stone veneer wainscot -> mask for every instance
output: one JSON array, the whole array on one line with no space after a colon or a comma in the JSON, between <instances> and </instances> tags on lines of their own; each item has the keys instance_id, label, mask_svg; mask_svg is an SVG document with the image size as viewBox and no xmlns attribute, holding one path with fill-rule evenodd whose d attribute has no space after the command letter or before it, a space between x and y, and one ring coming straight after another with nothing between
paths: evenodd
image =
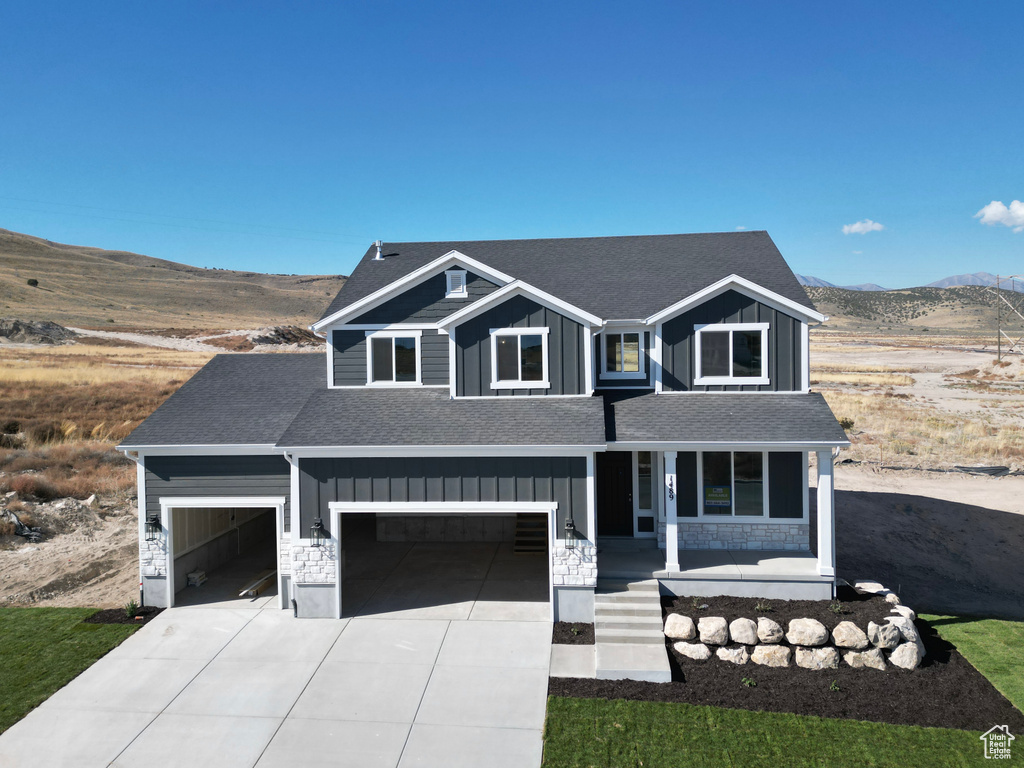
<instances>
[{"instance_id":1,"label":"stone veneer wainscot","mask_svg":"<svg viewBox=\"0 0 1024 768\"><path fill-rule=\"evenodd\" d=\"M809 551L810 526L805 523L751 523L685 522L681 521L677 524L680 549L695 550L764 550ZM658 523L658 543L663 546L665 542L665 523Z\"/></svg>"}]
</instances>

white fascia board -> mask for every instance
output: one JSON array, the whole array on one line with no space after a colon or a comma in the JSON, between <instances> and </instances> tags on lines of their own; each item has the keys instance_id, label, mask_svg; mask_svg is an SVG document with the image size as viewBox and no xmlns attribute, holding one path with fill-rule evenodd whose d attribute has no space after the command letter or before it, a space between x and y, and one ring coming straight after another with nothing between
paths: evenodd
<instances>
[{"instance_id":1,"label":"white fascia board","mask_svg":"<svg viewBox=\"0 0 1024 768\"><path fill-rule=\"evenodd\" d=\"M424 457L431 456L454 457L485 456L585 456L592 452L605 451L607 446L603 443L598 445L466 445L372 446L326 446L304 447L300 446L279 448L298 458L310 458L333 457L341 458L356 457Z\"/></svg>"},{"instance_id":2,"label":"white fascia board","mask_svg":"<svg viewBox=\"0 0 1024 768\"><path fill-rule=\"evenodd\" d=\"M807 321L824 322L825 316L812 309L765 288L736 274L732 274L698 292L693 294L649 317L644 321L648 324L662 322L729 290L733 290L763 303L777 310Z\"/></svg>"},{"instance_id":3,"label":"white fascia board","mask_svg":"<svg viewBox=\"0 0 1024 768\"><path fill-rule=\"evenodd\" d=\"M188 497L159 497L159 502L162 508L176 508L186 507L191 508L274 507L284 507L287 498L283 496L226 496L220 497L190 496Z\"/></svg>"},{"instance_id":4,"label":"white fascia board","mask_svg":"<svg viewBox=\"0 0 1024 768\"><path fill-rule=\"evenodd\" d=\"M796 442L766 441L757 442L729 441L714 442L704 441L616 441L608 443L607 451L633 451L637 450L650 451L762 451L775 452L798 451L816 451L832 447L843 447L851 445L850 441L800 441Z\"/></svg>"},{"instance_id":5,"label":"white fascia board","mask_svg":"<svg viewBox=\"0 0 1024 768\"><path fill-rule=\"evenodd\" d=\"M558 502L553 500L545 502L337 502L328 502L328 508L339 513L392 513L419 514L488 513L502 514L517 513L550 513L558 510Z\"/></svg>"},{"instance_id":6,"label":"white fascia board","mask_svg":"<svg viewBox=\"0 0 1024 768\"><path fill-rule=\"evenodd\" d=\"M603 326L602 319L564 301L521 280L515 280L471 305L453 314L438 323L442 327L451 328L461 324L489 309L493 306L516 295L523 295L546 307L592 328Z\"/></svg>"},{"instance_id":7,"label":"white fascia board","mask_svg":"<svg viewBox=\"0 0 1024 768\"><path fill-rule=\"evenodd\" d=\"M115 449L122 452L135 452L141 456L165 455L170 456L193 455L269 455L280 454L281 450L273 444L235 444L213 445L205 444L203 445L118 445Z\"/></svg>"},{"instance_id":8,"label":"white fascia board","mask_svg":"<svg viewBox=\"0 0 1024 768\"><path fill-rule=\"evenodd\" d=\"M495 282L503 285L511 282L515 279L504 273L465 255L455 249L361 299L314 323L310 327L314 332L339 322L349 316L367 311L415 284L424 278L457 264L475 272Z\"/></svg>"}]
</instances>

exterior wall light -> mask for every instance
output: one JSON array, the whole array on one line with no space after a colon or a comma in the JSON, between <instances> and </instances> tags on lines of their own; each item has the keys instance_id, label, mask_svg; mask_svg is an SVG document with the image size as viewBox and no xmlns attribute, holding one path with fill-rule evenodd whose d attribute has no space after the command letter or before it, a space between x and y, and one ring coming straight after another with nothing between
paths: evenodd
<instances>
[{"instance_id":1,"label":"exterior wall light","mask_svg":"<svg viewBox=\"0 0 1024 768\"><path fill-rule=\"evenodd\" d=\"M312 547L321 547L326 539L324 526L321 518L317 517L310 529L310 541Z\"/></svg>"},{"instance_id":2,"label":"exterior wall light","mask_svg":"<svg viewBox=\"0 0 1024 768\"><path fill-rule=\"evenodd\" d=\"M567 518L565 521L565 549L572 550L576 548L576 542L579 535L576 529L572 518Z\"/></svg>"},{"instance_id":3,"label":"exterior wall light","mask_svg":"<svg viewBox=\"0 0 1024 768\"><path fill-rule=\"evenodd\" d=\"M145 541L157 541L160 535L161 525L159 515L156 513L150 513L146 515L145 526Z\"/></svg>"}]
</instances>

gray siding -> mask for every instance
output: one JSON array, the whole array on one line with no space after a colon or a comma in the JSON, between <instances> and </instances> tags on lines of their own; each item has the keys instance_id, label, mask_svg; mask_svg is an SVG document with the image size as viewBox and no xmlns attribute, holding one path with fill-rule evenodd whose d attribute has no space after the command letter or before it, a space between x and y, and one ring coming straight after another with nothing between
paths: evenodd
<instances>
[{"instance_id":1,"label":"gray siding","mask_svg":"<svg viewBox=\"0 0 1024 768\"><path fill-rule=\"evenodd\" d=\"M498 285L472 272L467 272L467 298L445 298L446 288L446 276L443 272L427 279L392 299L348 322L355 324L389 324L413 322L436 322L498 289Z\"/></svg>"},{"instance_id":2,"label":"gray siding","mask_svg":"<svg viewBox=\"0 0 1024 768\"><path fill-rule=\"evenodd\" d=\"M734 291L728 291L664 323L662 333L664 370L662 376L663 389L671 391L799 391L801 384L801 362L800 321ZM694 328L697 324L769 322L768 345L769 385L697 386L693 384L695 369Z\"/></svg>"},{"instance_id":3,"label":"gray siding","mask_svg":"<svg viewBox=\"0 0 1024 768\"><path fill-rule=\"evenodd\" d=\"M334 386L358 386L367 384L367 371L366 364L367 356L365 331L335 330L332 334L333 351Z\"/></svg>"},{"instance_id":4,"label":"gray siding","mask_svg":"<svg viewBox=\"0 0 1024 768\"><path fill-rule=\"evenodd\" d=\"M424 330L421 339L421 380L423 385L449 385L449 338L447 334L442 335L430 330Z\"/></svg>"},{"instance_id":5,"label":"gray siding","mask_svg":"<svg viewBox=\"0 0 1024 768\"><path fill-rule=\"evenodd\" d=\"M523 296L516 296L464 323L456 328L456 396L527 395L572 395L585 393L585 355L583 347L582 325ZM550 389L498 390L491 389L491 329L507 327L548 327L548 368Z\"/></svg>"},{"instance_id":6,"label":"gray siding","mask_svg":"<svg viewBox=\"0 0 1024 768\"><path fill-rule=\"evenodd\" d=\"M598 373L596 387L600 388L607 387L612 388L617 387L622 388L651 386L652 378L652 362L650 356L652 344L652 332L643 332L643 338L645 375L632 378L608 378L603 375L602 348L604 344L604 334L595 336L594 358Z\"/></svg>"},{"instance_id":7,"label":"gray siding","mask_svg":"<svg viewBox=\"0 0 1024 768\"><path fill-rule=\"evenodd\" d=\"M336 330L331 333L334 346L334 386L364 386L367 382L366 360L367 356L365 331ZM430 330L423 330L421 338L421 377L423 385L449 385L449 337Z\"/></svg>"},{"instance_id":8,"label":"gray siding","mask_svg":"<svg viewBox=\"0 0 1024 768\"><path fill-rule=\"evenodd\" d=\"M679 452L677 456L677 480L678 484L677 503L677 517L698 517L698 502L700 490L697 486L697 454L693 452Z\"/></svg>"},{"instance_id":9,"label":"gray siding","mask_svg":"<svg viewBox=\"0 0 1024 768\"><path fill-rule=\"evenodd\" d=\"M301 526L307 531L317 515L328 525L330 518L328 504L332 501L382 502L401 501L456 502L467 501L525 502L554 500L558 502L558 531L564 530L564 522L571 510L577 530L587 533L586 492L586 459L582 457L432 457L410 458L331 458L300 459Z\"/></svg>"},{"instance_id":10,"label":"gray siding","mask_svg":"<svg viewBox=\"0 0 1024 768\"><path fill-rule=\"evenodd\" d=\"M769 517L774 518L803 518L803 497L806 492L802 454L798 452L771 452L769 456Z\"/></svg>"},{"instance_id":11,"label":"gray siding","mask_svg":"<svg viewBox=\"0 0 1024 768\"><path fill-rule=\"evenodd\" d=\"M171 496L285 496L285 530L289 530L290 516L290 464L281 456L147 456L145 460L146 474L146 511L160 513L159 498Z\"/></svg>"}]
</instances>

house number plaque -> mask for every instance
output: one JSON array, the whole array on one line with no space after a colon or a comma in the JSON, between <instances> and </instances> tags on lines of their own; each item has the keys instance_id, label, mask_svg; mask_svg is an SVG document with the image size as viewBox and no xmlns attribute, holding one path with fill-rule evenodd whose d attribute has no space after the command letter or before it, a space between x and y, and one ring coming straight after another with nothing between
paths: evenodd
<instances>
[{"instance_id":1,"label":"house number plaque","mask_svg":"<svg viewBox=\"0 0 1024 768\"><path fill-rule=\"evenodd\" d=\"M668 499L671 501L675 499L674 484L674 476L670 475L668 479Z\"/></svg>"}]
</instances>

